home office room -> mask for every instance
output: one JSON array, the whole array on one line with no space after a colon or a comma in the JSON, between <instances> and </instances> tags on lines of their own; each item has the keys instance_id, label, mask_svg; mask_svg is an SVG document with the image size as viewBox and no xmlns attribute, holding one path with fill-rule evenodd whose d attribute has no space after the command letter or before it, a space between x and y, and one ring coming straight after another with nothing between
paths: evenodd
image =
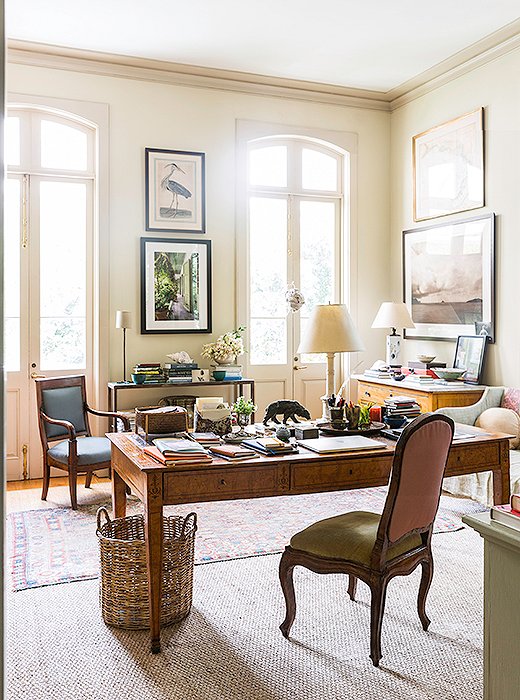
<instances>
[{"instance_id":1,"label":"home office room","mask_svg":"<svg viewBox=\"0 0 520 700\"><path fill-rule=\"evenodd\" d=\"M318 17L311 6L195 2L188 7L93 2L83 8L5 1L4 369L5 419L5 698L40 700L53 697L246 698L457 698L514 700L518 687L516 577L520 564L520 417L519 334L515 297L520 213L518 206L520 19L512 1L476 10L471 2L420 9L407 2L361 9L356 3L325 3Z\"/></svg>"}]
</instances>

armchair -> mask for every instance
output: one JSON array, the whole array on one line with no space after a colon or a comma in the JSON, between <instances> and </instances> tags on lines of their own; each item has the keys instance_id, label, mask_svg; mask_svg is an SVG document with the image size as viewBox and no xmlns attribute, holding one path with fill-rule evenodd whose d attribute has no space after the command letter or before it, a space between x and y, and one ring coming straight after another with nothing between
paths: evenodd
<instances>
[{"instance_id":1,"label":"armchair","mask_svg":"<svg viewBox=\"0 0 520 700\"><path fill-rule=\"evenodd\" d=\"M94 470L110 468L111 450L109 439L102 437L92 437L87 414L112 418L121 420L125 431L130 429L129 420L119 413L97 411L88 406L86 396L86 384L84 375L62 377L37 379L35 383L40 436L43 450L43 477L42 500L46 500L50 481L50 468L54 467L68 472L69 489L72 509L77 510L77 475L86 473L85 487L89 488Z\"/></svg>"}]
</instances>

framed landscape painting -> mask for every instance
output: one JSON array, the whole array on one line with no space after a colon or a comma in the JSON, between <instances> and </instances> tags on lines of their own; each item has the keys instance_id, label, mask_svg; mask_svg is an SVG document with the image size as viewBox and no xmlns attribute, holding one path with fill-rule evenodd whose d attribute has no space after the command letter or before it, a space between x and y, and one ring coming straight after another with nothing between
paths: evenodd
<instances>
[{"instance_id":1,"label":"framed landscape painting","mask_svg":"<svg viewBox=\"0 0 520 700\"><path fill-rule=\"evenodd\" d=\"M483 107L472 112L430 129L413 137L414 203L414 220L419 221L483 207L484 203L484 172Z\"/></svg>"},{"instance_id":2,"label":"framed landscape painting","mask_svg":"<svg viewBox=\"0 0 520 700\"><path fill-rule=\"evenodd\" d=\"M175 239L141 238L141 333L211 333L211 241L194 241Z\"/></svg>"},{"instance_id":3,"label":"framed landscape painting","mask_svg":"<svg viewBox=\"0 0 520 700\"><path fill-rule=\"evenodd\" d=\"M145 187L146 231L152 231L195 233L205 233L205 153L145 148Z\"/></svg>"},{"instance_id":4,"label":"framed landscape painting","mask_svg":"<svg viewBox=\"0 0 520 700\"><path fill-rule=\"evenodd\" d=\"M484 216L411 230L403 231L403 269L404 299L416 327L404 331L406 338L455 340L462 335L475 335L475 328L485 327L489 342L494 342L494 213Z\"/></svg>"}]
</instances>

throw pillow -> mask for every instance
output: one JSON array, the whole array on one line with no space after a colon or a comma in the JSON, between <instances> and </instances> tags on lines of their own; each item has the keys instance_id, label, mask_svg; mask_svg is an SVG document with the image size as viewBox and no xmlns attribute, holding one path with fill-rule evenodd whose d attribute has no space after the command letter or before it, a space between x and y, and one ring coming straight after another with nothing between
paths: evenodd
<instances>
[{"instance_id":1,"label":"throw pillow","mask_svg":"<svg viewBox=\"0 0 520 700\"><path fill-rule=\"evenodd\" d=\"M516 388L505 388L504 391L501 403L501 407L513 410L520 415L520 389Z\"/></svg>"},{"instance_id":2,"label":"throw pillow","mask_svg":"<svg viewBox=\"0 0 520 700\"><path fill-rule=\"evenodd\" d=\"M510 449L516 449L520 444L520 416L513 410L500 407L486 409L476 420L475 425L489 432L497 432L510 434L514 436L510 441Z\"/></svg>"}]
</instances>

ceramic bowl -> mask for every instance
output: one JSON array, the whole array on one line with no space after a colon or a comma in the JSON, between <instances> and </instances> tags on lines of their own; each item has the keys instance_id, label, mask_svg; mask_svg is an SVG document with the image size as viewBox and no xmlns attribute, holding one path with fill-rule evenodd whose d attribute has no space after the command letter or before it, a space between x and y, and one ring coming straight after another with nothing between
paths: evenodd
<instances>
[{"instance_id":1,"label":"ceramic bowl","mask_svg":"<svg viewBox=\"0 0 520 700\"><path fill-rule=\"evenodd\" d=\"M133 383L138 384L142 384L145 382L146 376L145 374L131 374L131 376Z\"/></svg>"},{"instance_id":2,"label":"ceramic bowl","mask_svg":"<svg viewBox=\"0 0 520 700\"><path fill-rule=\"evenodd\" d=\"M225 379L226 371L224 370L214 370L212 374L213 378L217 381L222 381Z\"/></svg>"},{"instance_id":3,"label":"ceramic bowl","mask_svg":"<svg viewBox=\"0 0 520 700\"><path fill-rule=\"evenodd\" d=\"M386 416L384 420L387 425L391 428L399 428L403 426L406 422L406 416L396 414L391 416Z\"/></svg>"},{"instance_id":4,"label":"ceramic bowl","mask_svg":"<svg viewBox=\"0 0 520 700\"><path fill-rule=\"evenodd\" d=\"M424 354L422 354L417 356L418 361L419 361L426 364L430 363L434 360L436 356L432 356Z\"/></svg>"},{"instance_id":5,"label":"ceramic bowl","mask_svg":"<svg viewBox=\"0 0 520 700\"><path fill-rule=\"evenodd\" d=\"M466 370L465 368L435 368L434 371L437 376L441 379L448 381L453 381L461 378L465 374Z\"/></svg>"}]
</instances>

